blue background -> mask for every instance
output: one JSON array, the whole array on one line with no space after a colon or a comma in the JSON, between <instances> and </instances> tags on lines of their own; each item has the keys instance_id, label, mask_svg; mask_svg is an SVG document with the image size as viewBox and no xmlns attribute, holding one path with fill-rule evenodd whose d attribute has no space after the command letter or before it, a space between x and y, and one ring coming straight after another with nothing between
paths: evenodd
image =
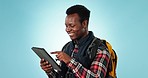
<instances>
[{"instance_id":1,"label":"blue background","mask_svg":"<svg viewBox=\"0 0 148 78\"><path fill-rule=\"evenodd\" d=\"M148 41L148 1L146 0L92 0L87 1L83 0L79 1L80 0L65 0L61 1L57 0L52 1L50 0L0 0L0 78L47 78L47 77L43 70L41 70L39 62L41 61L37 56L31 49L32 46L44 47L48 52L60 50L64 44L70 40L69 37L65 31L65 16L66 16L65 12L67 8L75 4L84 4L87 8L91 10L91 14L89 26L89 30L93 31L96 36L106 40L110 42L115 50L118 56L118 60L117 73L118 78L148 78L147 74L148 66L148 62L146 61L148 58L148 51L147 53L148 45L147 47Z\"/></svg>"}]
</instances>

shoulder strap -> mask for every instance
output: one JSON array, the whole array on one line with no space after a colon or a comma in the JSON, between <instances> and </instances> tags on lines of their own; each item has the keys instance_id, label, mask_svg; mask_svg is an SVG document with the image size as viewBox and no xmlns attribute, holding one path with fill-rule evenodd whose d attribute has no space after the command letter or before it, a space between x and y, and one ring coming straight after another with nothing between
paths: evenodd
<instances>
[{"instance_id":1,"label":"shoulder strap","mask_svg":"<svg viewBox=\"0 0 148 78\"><path fill-rule=\"evenodd\" d=\"M100 44L100 38L99 40L96 36L88 47L87 51L90 59L93 61L93 60L95 57L98 47Z\"/></svg>"}]
</instances>

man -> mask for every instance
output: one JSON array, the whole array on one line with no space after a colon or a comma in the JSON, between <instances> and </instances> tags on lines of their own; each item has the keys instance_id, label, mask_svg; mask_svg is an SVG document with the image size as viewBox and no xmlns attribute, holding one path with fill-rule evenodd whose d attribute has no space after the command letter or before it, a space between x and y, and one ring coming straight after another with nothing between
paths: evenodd
<instances>
[{"instance_id":1,"label":"man","mask_svg":"<svg viewBox=\"0 0 148 78\"><path fill-rule=\"evenodd\" d=\"M108 73L107 72L110 60L110 56L109 52L105 49L100 49L101 46L98 47L95 58L91 59L90 59L88 54L87 51L88 46L89 46L95 37L92 31L88 31L88 26L90 14L90 12L87 8L82 5L74 5L67 9L66 13L67 15L65 21L66 29L65 29L72 41L66 44L67 48L64 47L62 51L58 51L50 53L52 54L56 54L56 57L60 60L61 64L61 67L62 71L60 72L55 72L52 67L48 62L43 59L41 60L40 65L41 63L41 68L46 72L49 78L107 78Z\"/></svg>"}]
</instances>

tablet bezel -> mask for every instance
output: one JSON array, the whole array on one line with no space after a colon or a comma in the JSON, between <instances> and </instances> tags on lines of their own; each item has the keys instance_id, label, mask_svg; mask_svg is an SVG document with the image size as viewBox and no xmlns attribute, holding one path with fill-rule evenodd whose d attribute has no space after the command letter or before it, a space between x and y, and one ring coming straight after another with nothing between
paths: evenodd
<instances>
[{"instance_id":1,"label":"tablet bezel","mask_svg":"<svg viewBox=\"0 0 148 78\"><path fill-rule=\"evenodd\" d=\"M60 67L54 60L47 52L44 48L34 47L30 48L42 59L44 59L50 63L52 65L53 69L55 69L59 71L61 71L61 68Z\"/></svg>"}]
</instances>

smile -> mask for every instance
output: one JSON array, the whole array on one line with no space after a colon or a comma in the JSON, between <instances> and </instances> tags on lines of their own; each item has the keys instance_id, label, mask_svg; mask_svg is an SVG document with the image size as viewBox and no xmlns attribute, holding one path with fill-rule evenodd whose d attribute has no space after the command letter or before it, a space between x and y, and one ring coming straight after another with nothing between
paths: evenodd
<instances>
[{"instance_id":1,"label":"smile","mask_svg":"<svg viewBox=\"0 0 148 78\"><path fill-rule=\"evenodd\" d=\"M70 33L67 35L72 36L74 35L74 33Z\"/></svg>"}]
</instances>

